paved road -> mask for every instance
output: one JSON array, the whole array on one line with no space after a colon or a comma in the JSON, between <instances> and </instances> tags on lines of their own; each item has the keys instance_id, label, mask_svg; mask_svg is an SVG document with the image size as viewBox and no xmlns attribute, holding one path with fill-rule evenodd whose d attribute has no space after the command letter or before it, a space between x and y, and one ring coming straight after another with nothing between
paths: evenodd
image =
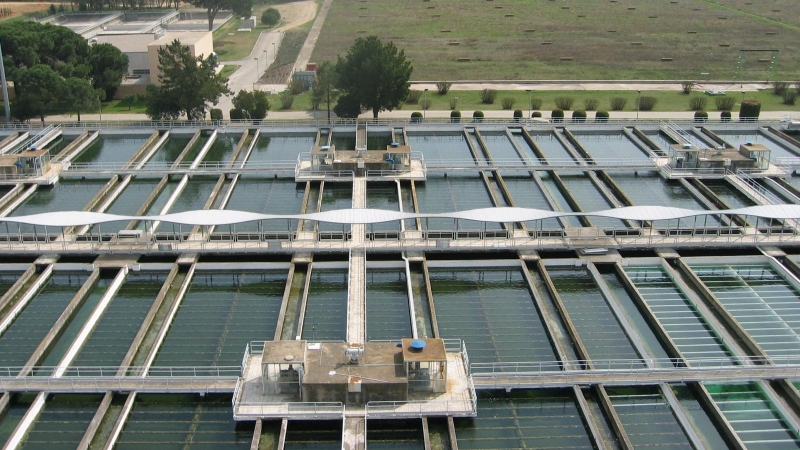
<instances>
[{"instance_id":1,"label":"paved road","mask_svg":"<svg viewBox=\"0 0 800 450\"><path fill-rule=\"evenodd\" d=\"M237 93L241 90L252 90L258 86L254 83L266 69L274 61L282 40L284 33L281 31L274 31L270 32L262 32L249 56L241 60L229 61L225 61L224 64L229 65L239 65L242 67L232 74L229 79L228 87L234 94L230 96L225 96L221 98L219 104L214 107L222 109L225 117L227 118L229 110L233 107L231 99Z\"/></svg>"}]
</instances>

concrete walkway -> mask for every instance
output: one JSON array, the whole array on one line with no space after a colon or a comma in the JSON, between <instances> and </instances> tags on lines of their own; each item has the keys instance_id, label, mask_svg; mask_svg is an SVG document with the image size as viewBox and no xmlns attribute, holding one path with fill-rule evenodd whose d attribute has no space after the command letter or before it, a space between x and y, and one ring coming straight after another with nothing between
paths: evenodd
<instances>
[{"instance_id":1,"label":"concrete walkway","mask_svg":"<svg viewBox=\"0 0 800 450\"><path fill-rule=\"evenodd\" d=\"M333 0L324 0L305 42L299 53L298 57L294 66L293 71L304 70L310 60L314 48Z\"/></svg>"}]
</instances>

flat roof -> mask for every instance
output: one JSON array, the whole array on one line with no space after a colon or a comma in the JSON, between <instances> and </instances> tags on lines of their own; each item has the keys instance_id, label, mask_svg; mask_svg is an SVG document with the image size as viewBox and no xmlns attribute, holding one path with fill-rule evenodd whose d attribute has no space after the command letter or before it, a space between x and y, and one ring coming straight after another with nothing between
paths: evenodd
<instances>
[{"instance_id":1,"label":"flat roof","mask_svg":"<svg viewBox=\"0 0 800 450\"><path fill-rule=\"evenodd\" d=\"M168 44L177 39L184 45L191 45L196 43L212 32L206 30L204 31L172 31L168 32L161 38L149 44L148 46L160 46Z\"/></svg>"},{"instance_id":2,"label":"flat roof","mask_svg":"<svg viewBox=\"0 0 800 450\"><path fill-rule=\"evenodd\" d=\"M147 52L148 45L156 41L156 35L152 33L143 33L141 34L101 34L94 37L98 43L108 43L114 46L124 53L134 53L138 52L145 53Z\"/></svg>"}]
</instances>

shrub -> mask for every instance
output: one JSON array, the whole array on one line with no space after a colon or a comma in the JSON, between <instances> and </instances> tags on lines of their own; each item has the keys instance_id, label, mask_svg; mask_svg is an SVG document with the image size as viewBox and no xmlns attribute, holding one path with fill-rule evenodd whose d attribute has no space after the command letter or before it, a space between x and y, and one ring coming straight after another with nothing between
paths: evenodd
<instances>
[{"instance_id":1,"label":"shrub","mask_svg":"<svg viewBox=\"0 0 800 450\"><path fill-rule=\"evenodd\" d=\"M718 111L731 111L735 105L736 99L732 97L728 96L724 96L715 98L716 107Z\"/></svg>"},{"instance_id":2,"label":"shrub","mask_svg":"<svg viewBox=\"0 0 800 450\"><path fill-rule=\"evenodd\" d=\"M138 102L139 100L139 96L136 92L132 94L126 95L123 99L121 103L123 103L127 104L129 112L131 109L132 105Z\"/></svg>"},{"instance_id":3,"label":"shrub","mask_svg":"<svg viewBox=\"0 0 800 450\"><path fill-rule=\"evenodd\" d=\"M563 122L564 115L564 111L561 109L556 109L551 112L551 117L554 123L559 123Z\"/></svg>"},{"instance_id":4,"label":"shrub","mask_svg":"<svg viewBox=\"0 0 800 450\"><path fill-rule=\"evenodd\" d=\"M294 100L295 96L290 93L292 92L285 92L280 96L281 104L281 109L286 110L290 109L292 107Z\"/></svg>"},{"instance_id":5,"label":"shrub","mask_svg":"<svg viewBox=\"0 0 800 450\"><path fill-rule=\"evenodd\" d=\"M595 122L607 122L609 118L609 113L606 111L602 110L595 112Z\"/></svg>"},{"instance_id":6,"label":"shrub","mask_svg":"<svg viewBox=\"0 0 800 450\"><path fill-rule=\"evenodd\" d=\"M599 101L595 99L585 99L584 102L585 110L588 111L592 111L596 110L597 106L599 105Z\"/></svg>"},{"instance_id":7,"label":"shrub","mask_svg":"<svg viewBox=\"0 0 800 450\"><path fill-rule=\"evenodd\" d=\"M689 105L690 109L694 111L699 111L704 110L707 104L707 99L704 97L692 97L690 100Z\"/></svg>"},{"instance_id":8,"label":"shrub","mask_svg":"<svg viewBox=\"0 0 800 450\"><path fill-rule=\"evenodd\" d=\"M420 105L423 110L427 110L430 108L431 104L431 100L426 98L427 99L423 99L420 103Z\"/></svg>"},{"instance_id":9,"label":"shrub","mask_svg":"<svg viewBox=\"0 0 800 450\"><path fill-rule=\"evenodd\" d=\"M442 81L436 83L437 90L440 95L446 95L450 89L453 83L449 82Z\"/></svg>"},{"instance_id":10,"label":"shrub","mask_svg":"<svg viewBox=\"0 0 800 450\"><path fill-rule=\"evenodd\" d=\"M787 89L783 94L783 104L792 106L795 105L797 97L798 97L798 92Z\"/></svg>"},{"instance_id":11,"label":"shrub","mask_svg":"<svg viewBox=\"0 0 800 450\"><path fill-rule=\"evenodd\" d=\"M478 110L477 110L473 112L473 118L474 122L482 122L483 117L484 119L484 114L482 111Z\"/></svg>"},{"instance_id":12,"label":"shrub","mask_svg":"<svg viewBox=\"0 0 800 450\"><path fill-rule=\"evenodd\" d=\"M450 114L451 122L456 123L460 122L461 116L461 112L458 110L452 110Z\"/></svg>"},{"instance_id":13,"label":"shrub","mask_svg":"<svg viewBox=\"0 0 800 450\"><path fill-rule=\"evenodd\" d=\"M750 99L744 100L741 104L739 118L743 121L752 121L757 120L760 114L761 106L761 102L757 100Z\"/></svg>"},{"instance_id":14,"label":"shrub","mask_svg":"<svg viewBox=\"0 0 800 450\"><path fill-rule=\"evenodd\" d=\"M622 97L613 97L610 101L610 106L613 111L623 111L627 103L627 99L626 99Z\"/></svg>"},{"instance_id":15,"label":"shrub","mask_svg":"<svg viewBox=\"0 0 800 450\"><path fill-rule=\"evenodd\" d=\"M221 109L215 108L211 108L210 111L210 116L211 120L223 120L223 112Z\"/></svg>"},{"instance_id":16,"label":"shrub","mask_svg":"<svg viewBox=\"0 0 800 450\"><path fill-rule=\"evenodd\" d=\"M685 81L681 83L682 91L682 93L687 95L691 94L692 91L695 85L695 83L691 81Z\"/></svg>"},{"instance_id":17,"label":"shrub","mask_svg":"<svg viewBox=\"0 0 800 450\"><path fill-rule=\"evenodd\" d=\"M504 110L510 110L513 108L516 101L513 97L504 97L501 101L501 105Z\"/></svg>"},{"instance_id":18,"label":"shrub","mask_svg":"<svg viewBox=\"0 0 800 450\"><path fill-rule=\"evenodd\" d=\"M787 91L789 87L789 82L776 81L774 82L773 83L773 93L776 95L781 96Z\"/></svg>"},{"instance_id":19,"label":"shrub","mask_svg":"<svg viewBox=\"0 0 800 450\"><path fill-rule=\"evenodd\" d=\"M487 104L493 104L496 98L497 92L496 90L490 89L483 89L480 94L480 98L482 103Z\"/></svg>"},{"instance_id":20,"label":"shrub","mask_svg":"<svg viewBox=\"0 0 800 450\"><path fill-rule=\"evenodd\" d=\"M531 113L531 118L540 118L542 117L542 113L539 111L535 111Z\"/></svg>"},{"instance_id":21,"label":"shrub","mask_svg":"<svg viewBox=\"0 0 800 450\"><path fill-rule=\"evenodd\" d=\"M423 91L417 90L410 90L406 98L405 103L410 104L417 104L423 93Z\"/></svg>"},{"instance_id":22,"label":"shrub","mask_svg":"<svg viewBox=\"0 0 800 450\"><path fill-rule=\"evenodd\" d=\"M703 110L699 110L694 113L694 121L698 123L702 123L707 122L708 118L708 114L707 112Z\"/></svg>"},{"instance_id":23,"label":"shrub","mask_svg":"<svg viewBox=\"0 0 800 450\"><path fill-rule=\"evenodd\" d=\"M575 100L571 97L563 96L558 97L554 98L554 102L557 109L566 110L570 110Z\"/></svg>"},{"instance_id":24,"label":"shrub","mask_svg":"<svg viewBox=\"0 0 800 450\"><path fill-rule=\"evenodd\" d=\"M450 99L449 104L451 110L455 110L457 108L458 98L456 97Z\"/></svg>"},{"instance_id":25,"label":"shrub","mask_svg":"<svg viewBox=\"0 0 800 450\"><path fill-rule=\"evenodd\" d=\"M231 120L244 120L245 118L245 114L244 110L236 108L230 110L229 114Z\"/></svg>"},{"instance_id":26,"label":"shrub","mask_svg":"<svg viewBox=\"0 0 800 450\"><path fill-rule=\"evenodd\" d=\"M416 111L411 114L411 122L414 123L418 123L422 121L422 118L423 116L421 112Z\"/></svg>"},{"instance_id":27,"label":"shrub","mask_svg":"<svg viewBox=\"0 0 800 450\"><path fill-rule=\"evenodd\" d=\"M293 79L288 83L288 88L292 95L297 95L301 94L307 90L307 86L302 80L298 79Z\"/></svg>"},{"instance_id":28,"label":"shrub","mask_svg":"<svg viewBox=\"0 0 800 450\"><path fill-rule=\"evenodd\" d=\"M657 103L657 98L649 96L644 96L639 98L639 109L642 111L652 111Z\"/></svg>"},{"instance_id":29,"label":"shrub","mask_svg":"<svg viewBox=\"0 0 800 450\"><path fill-rule=\"evenodd\" d=\"M513 116L515 119L519 119L523 117L523 111L518 109L513 111Z\"/></svg>"},{"instance_id":30,"label":"shrub","mask_svg":"<svg viewBox=\"0 0 800 450\"><path fill-rule=\"evenodd\" d=\"M278 24L281 18L280 12L274 8L269 8L264 11L261 17L261 21L263 25L269 26L273 26Z\"/></svg>"},{"instance_id":31,"label":"shrub","mask_svg":"<svg viewBox=\"0 0 800 450\"><path fill-rule=\"evenodd\" d=\"M582 110L574 110L572 114L572 121L576 123L582 123L586 121L587 115L586 111Z\"/></svg>"},{"instance_id":32,"label":"shrub","mask_svg":"<svg viewBox=\"0 0 800 450\"><path fill-rule=\"evenodd\" d=\"M543 100L540 98L531 97L530 102L530 109L535 110L540 110L543 103Z\"/></svg>"},{"instance_id":33,"label":"shrub","mask_svg":"<svg viewBox=\"0 0 800 450\"><path fill-rule=\"evenodd\" d=\"M731 120L731 112L726 110L723 110L720 114L720 118L722 122L730 122Z\"/></svg>"}]
</instances>

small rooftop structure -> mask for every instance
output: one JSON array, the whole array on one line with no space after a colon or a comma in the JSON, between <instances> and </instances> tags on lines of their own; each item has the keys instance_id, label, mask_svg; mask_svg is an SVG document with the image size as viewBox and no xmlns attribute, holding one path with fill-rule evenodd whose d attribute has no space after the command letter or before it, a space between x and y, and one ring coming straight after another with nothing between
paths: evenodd
<instances>
[{"instance_id":1,"label":"small rooftop structure","mask_svg":"<svg viewBox=\"0 0 800 450\"><path fill-rule=\"evenodd\" d=\"M31 148L18 153L0 155L0 178L18 178L22 176L41 176L46 172L50 161L50 155L48 150L44 149L39 149Z\"/></svg>"},{"instance_id":2,"label":"small rooftop structure","mask_svg":"<svg viewBox=\"0 0 800 450\"><path fill-rule=\"evenodd\" d=\"M735 173L740 170L751 172L763 171L769 169L770 157L770 150L765 146L748 142L741 145L738 149L722 146L715 148L699 148L689 143L672 145L670 153L669 164L673 169L697 169L711 171L730 171Z\"/></svg>"},{"instance_id":3,"label":"small rooftop structure","mask_svg":"<svg viewBox=\"0 0 800 450\"><path fill-rule=\"evenodd\" d=\"M427 410L432 415L447 415L450 407L459 415L474 416L472 388L463 348L448 352L443 339L406 339L396 342L368 342L364 344L350 344L342 342L270 341L263 343L263 350L246 355L243 371L234 399L234 416L239 420L274 417L290 417L293 410L303 411L303 405L345 405L349 408L391 404L398 409L408 404L431 403L431 407ZM415 407L409 410L420 416L424 408Z\"/></svg>"}]
</instances>

